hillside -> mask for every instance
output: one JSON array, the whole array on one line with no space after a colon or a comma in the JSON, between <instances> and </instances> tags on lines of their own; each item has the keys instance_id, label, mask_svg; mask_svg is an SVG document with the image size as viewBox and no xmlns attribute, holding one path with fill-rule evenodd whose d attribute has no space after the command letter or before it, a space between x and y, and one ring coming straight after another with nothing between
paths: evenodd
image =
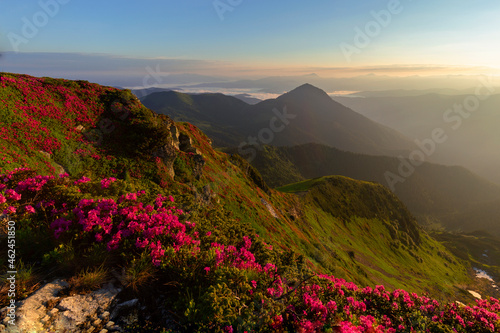
<instances>
[{"instance_id":1,"label":"hillside","mask_svg":"<svg viewBox=\"0 0 500 333\"><path fill-rule=\"evenodd\" d=\"M82 81L69 81L1 73L0 88L1 157L0 162L1 256L1 265L4 272L17 269L15 292L18 324L24 328L36 326L39 331L101 329L111 321L128 331L224 332L241 331L315 331L341 327L345 331L358 326L363 330L404 328L420 330L425 327L466 329L453 314L458 312L478 328L499 328L493 317L498 312L496 300L485 300L474 308L458 308L454 300L473 301L467 290L486 291L475 287L471 267L421 230L401 202L382 186L341 177L332 177L287 188L288 194L270 189L253 167L236 155L228 155L213 149L209 138L193 125L174 121L145 108L131 93ZM89 316L99 315L99 321L82 319L67 305L70 299L87 299L110 291L118 301ZM40 299L38 292L54 285L61 289L52 299L34 304L36 311L28 311L28 304ZM15 225L15 259L7 259L8 240L11 236ZM8 287L1 289L3 306L9 304ZM445 303L404 291L399 288L432 296ZM432 318L443 311L440 320Z\"/></svg>"},{"instance_id":2,"label":"hillside","mask_svg":"<svg viewBox=\"0 0 500 333\"><path fill-rule=\"evenodd\" d=\"M344 150L374 155L387 155L396 156L401 153L407 152L414 148L414 144L397 132L374 122L365 117L334 101L322 90L308 84L305 84L275 99L263 101L254 105L249 105L235 98L218 94L208 94L190 95L177 92L152 93L141 100L145 106L156 112L168 115L177 121L188 121L199 127L214 140L216 146L223 147L240 146L244 141L252 145L270 144L280 146L288 146L313 142L337 147Z\"/></svg>"},{"instance_id":3,"label":"hillside","mask_svg":"<svg viewBox=\"0 0 500 333\"><path fill-rule=\"evenodd\" d=\"M213 139L216 146L234 146L239 144L242 139L241 134L234 127L235 123L240 123L243 115L243 110L249 105L239 99L221 94L195 94L191 95L173 91L167 92L158 92L150 94L142 99L142 103L149 108L161 114L167 115L176 121L184 121L189 122L197 126Z\"/></svg>"},{"instance_id":4,"label":"hillside","mask_svg":"<svg viewBox=\"0 0 500 333\"><path fill-rule=\"evenodd\" d=\"M415 169L414 173L403 182L398 182L394 187L394 192L418 219L423 225L431 225L440 224L451 230L461 230L466 231L485 230L500 237L500 226L497 222L498 210L492 201L500 197L500 188L463 168L425 163ZM255 159L252 163L259 171L267 183L274 188L302 180L330 175L342 175L357 179L376 182L390 188L386 176L387 171L397 174L401 161L396 158L361 155L343 151L322 145L310 144L291 147L277 147L267 146L257 154ZM237 149L227 149L228 152L237 153Z\"/></svg>"}]
</instances>

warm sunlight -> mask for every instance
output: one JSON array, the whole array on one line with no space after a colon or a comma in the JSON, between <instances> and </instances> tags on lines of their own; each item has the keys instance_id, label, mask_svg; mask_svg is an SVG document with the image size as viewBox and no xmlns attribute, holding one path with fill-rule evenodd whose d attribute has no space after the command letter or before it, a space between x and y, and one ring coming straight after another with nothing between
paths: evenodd
<instances>
[{"instance_id":1,"label":"warm sunlight","mask_svg":"<svg viewBox=\"0 0 500 333\"><path fill-rule=\"evenodd\" d=\"M500 2L492 0L452 0L430 1L394 0L286 0L152 0L148 1L0 0L0 279L0 332L80 332L237 333L249 332L350 333L448 332L467 333L500 332L500 25Z\"/></svg>"}]
</instances>

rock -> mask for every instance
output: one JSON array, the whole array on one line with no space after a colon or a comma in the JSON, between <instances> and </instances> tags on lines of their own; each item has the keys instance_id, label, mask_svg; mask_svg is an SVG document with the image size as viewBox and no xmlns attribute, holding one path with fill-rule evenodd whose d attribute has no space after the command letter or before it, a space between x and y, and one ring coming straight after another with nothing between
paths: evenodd
<instances>
[{"instance_id":1,"label":"rock","mask_svg":"<svg viewBox=\"0 0 500 333\"><path fill-rule=\"evenodd\" d=\"M62 280L56 280L45 285L25 300L18 302L16 314L17 315L16 322L16 326L12 327L12 326L7 327L6 332L45 332L41 318L45 319L47 312L46 304L57 300L59 292L68 287L68 284Z\"/></svg>"},{"instance_id":2,"label":"rock","mask_svg":"<svg viewBox=\"0 0 500 333\"><path fill-rule=\"evenodd\" d=\"M126 311L126 310L131 308L137 306L137 305L139 301L138 299L133 299L128 301L127 301L117 305L114 309L110 317L112 320L116 319L121 312Z\"/></svg>"},{"instance_id":3,"label":"rock","mask_svg":"<svg viewBox=\"0 0 500 333\"><path fill-rule=\"evenodd\" d=\"M173 179L175 175L173 164L178 154L179 148L179 132L175 124L168 116L164 123L169 129L171 134L168 139L166 144L162 147L156 151L152 152L152 156L160 158L165 166L170 177Z\"/></svg>"},{"instance_id":4,"label":"rock","mask_svg":"<svg viewBox=\"0 0 500 333\"><path fill-rule=\"evenodd\" d=\"M205 160L201 154L195 154L193 158L194 165L193 170L193 174L195 178L195 179L199 180L202 174L204 165L205 165Z\"/></svg>"},{"instance_id":5,"label":"rock","mask_svg":"<svg viewBox=\"0 0 500 333\"><path fill-rule=\"evenodd\" d=\"M106 311L102 313L100 317L103 320L108 320L110 316L110 312Z\"/></svg>"},{"instance_id":6,"label":"rock","mask_svg":"<svg viewBox=\"0 0 500 333\"><path fill-rule=\"evenodd\" d=\"M179 137L179 149L184 152L189 153L198 154L196 155L201 155L201 153L198 149L193 146L191 137L185 134L180 134Z\"/></svg>"},{"instance_id":7,"label":"rock","mask_svg":"<svg viewBox=\"0 0 500 333\"><path fill-rule=\"evenodd\" d=\"M59 312L59 309L55 308L53 308L50 312L49 310L49 315L54 316Z\"/></svg>"},{"instance_id":8,"label":"rock","mask_svg":"<svg viewBox=\"0 0 500 333\"><path fill-rule=\"evenodd\" d=\"M271 215L275 218L279 218L279 217L271 204L268 203L265 199L261 198L261 201L267 209Z\"/></svg>"},{"instance_id":9,"label":"rock","mask_svg":"<svg viewBox=\"0 0 500 333\"><path fill-rule=\"evenodd\" d=\"M211 187L209 183L202 188L202 193L199 193L196 187L192 186L191 190L192 190L194 196L196 201L205 206L211 206L213 202L217 202L217 193L211 189Z\"/></svg>"},{"instance_id":10,"label":"rock","mask_svg":"<svg viewBox=\"0 0 500 333\"><path fill-rule=\"evenodd\" d=\"M48 159L51 159L51 157L50 153L43 151L40 150L39 152L45 157Z\"/></svg>"},{"instance_id":11,"label":"rock","mask_svg":"<svg viewBox=\"0 0 500 333\"><path fill-rule=\"evenodd\" d=\"M77 330L78 326L83 324L90 318L97 317L97 311L103 312L106 311L110 308L111 304L121 290L122 289L116 289L111 283L107 286L99 290L86 295L80 295L64 298L57 306L61 313L55 321L53 325L56 330L67 331Z\"/></svg>"},{"instance_id":12,"label":"rock","mask_svg":"<svg viewBox=\"0 0 500 333\"><path fill-rule=\"evenodd\" d=\"M139 301L138 299L134 299L118 304L116 308L120 309L123 308L128 308L133 307L137 305Z\"/></svg>"},{"instance_id":13,"label":"rock","mask_svg":"<svg viewBox=\"0 0 500 333\"><path fill-rule=\"evenodd\" d=\"M5 315L7 308L1 310L6 320L2 321L6 324L0 327L0 332L94 332L123 331L113 321L108 322L112 306L115 302L117 296L121 290L110 283L101 289L87 294L64 297L58 294L70 285L62 280L56 280L45 285L26 299L17 303L15 326L8 324L8 319ZM139 300L132 300L119 304L118 309L127 309L128 313L134 313Z\"/></svg>"},{"instance_id":14,"label":"rock","mask_svg":"<svg viewBox=\"0 0 500 333\"><path fill-rule=\"evenodd\" d=\"M153 156L158 157L159 157L165 166L168 174L173 179L175 175L175 173L173 165L178 153L178 151L176 147L172 145L168 144L167 144L158 150L153 153Z\"/></svg>"},{"instance_id":15,"label":"rock","mask_svg":"<svg viewBox=\"0 0 500 333\"><path fill-rule=\"evenodd\" d=\"M170 123L170 130L172 138L172 140L171 144L177 149L179 149L179 132L176 126L172 123L171 125Z\"/></svg>"}]
</instances>

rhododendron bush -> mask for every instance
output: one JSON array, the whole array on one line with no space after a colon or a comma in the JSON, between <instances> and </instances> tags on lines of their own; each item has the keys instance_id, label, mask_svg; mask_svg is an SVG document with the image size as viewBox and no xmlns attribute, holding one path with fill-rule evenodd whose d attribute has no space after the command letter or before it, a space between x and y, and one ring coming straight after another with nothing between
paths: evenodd
<instances>
[{"instance_id":1,"label":"rhododendron bush","mask_svg":"<svg viewBox=\"0 0 500 333\"><path fill-rule=\"evenodd\" d=\"M456 303L443 304L431 298L400 290L389 291L382 286L360 288L353 283L327 275L317 274L305 267L303 258L292 253L275 250L247 227L231 220L216 206L209 217L197 216L185 211L173 195L137 188L122 180L112 177L97 179L90 177L71 178L67 175L53 176L39 175L28 169L18 169L0 176L0 208L3 214L16 221L20 237L34 237L42 228L50 240L52 248L45 248L48 254L63 246L72 248L77 259L97 244L110 254L122 259L117 264L124 264L145 255L150 265L163 280L159 280L157 289L165 293L170 311L175 312L179 330L193 331L248 332L450 332L498 332L500 328L500 302L492 297L467 306ZM34 255L30 263L38 266L43 253ZM24 260L30 261L25 253Z\"/></svg>"},{"instance_id":2,"label":"rhododendron bush","mask_svg":"<svg viewBox=\"0 0 500 333\"><path fill-rule=\"evenodd\" d=\"M70 174L74 175L91 170L96 174L103 176L115 176L127 172L139 178L154 164L153 158L147 154L163 142L168 133L160 127L153 125L149 118L154 116L152 112L144 108L131 93L110 87L106 87L84 81L55 80L50 78L37 78L24 75L2 74L0 76L0 139L0 173L20 167L30 167L46 173L55 174L60 171L53 162L62 164ZM130 153L146 153L141 159L129 160L115 155L117 151L125 152Z\"/></svg>"},{"instance_id":3,"label":"rhododendron bush","mask_svg":"<svg viewBox=\"0 0 500 333\"><path fill-rule=\"evenodd\" d=\"M26 165L29 157L40 151L53 154L60 149L64 140L84 141L77 126L90 127L95 127L100 116L104 109L101 97L113 89L82 81L78 83L61 80L67 84L51 84L51 79L30 77L21 75L13 76L3 74L0 78L0 96L1 120L4 126L0 128L1 159L8 164L21 165ZM34 165L41 168L45 166L38 163ZM45 167L53 168L50 164L46 163Z\"/></svg>"}]
</instances>

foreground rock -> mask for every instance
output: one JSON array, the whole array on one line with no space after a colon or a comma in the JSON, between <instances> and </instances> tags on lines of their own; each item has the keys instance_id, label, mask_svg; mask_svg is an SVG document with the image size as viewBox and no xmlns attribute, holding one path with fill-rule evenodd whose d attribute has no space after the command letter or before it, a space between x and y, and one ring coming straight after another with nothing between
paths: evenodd
<instances>
[{"instance_id":1,"label":"foreground rock","mask_svg":"<svg viewBox=\"0 0 500 333\"><path fill-rule=\"evenodd\" d=\"M8 323L9 318L5 316L7 308L1 310L2 316L7 318L3 321L3 327L0 327L0 331L11 332L98 332L102 333L120 331L122 329L114 323L110 314L118 302L117 297L121 290L110 283L106 286L98 290L85 295L65 296L60 296L61 292L70 286L64 280L56 280L47 284L26 299L17 303L16 314L16 326Z\"/></svg>"}]
</instances>

